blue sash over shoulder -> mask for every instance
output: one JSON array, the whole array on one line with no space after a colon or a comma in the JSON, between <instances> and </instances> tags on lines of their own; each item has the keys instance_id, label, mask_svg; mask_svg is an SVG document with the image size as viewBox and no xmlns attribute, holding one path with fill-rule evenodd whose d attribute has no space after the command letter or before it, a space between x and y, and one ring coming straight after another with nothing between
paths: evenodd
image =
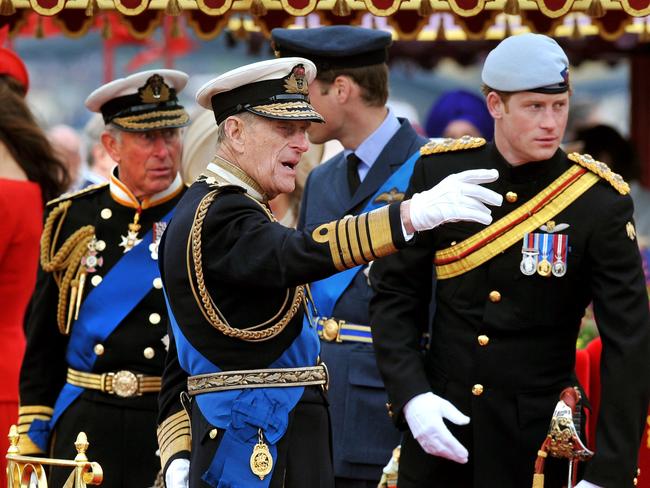
<instances>
[{"instance_id":1,"label":"blue sash over shoulder","mask_svg":"<svg viewBox=\"0 0 650 488\"><path fill-rule=\"evenodd\" d=\"M335 306L338 300L354 279L356 275L362 268L362 266L358 266L335 274L327 278L311 283L310 288L319 316L324 317L331 317ZM406 191L414 166L420 155L419 148L408 160L401 165L399 169L392 174L369 201L361 213L369 212L386 204L385 202L377 201L377 197L383 193L389 193L394 189L402 193Z\"/></svg>"},{"instance_id":2,"label":"blue sash over shoulder","mask_svg":"<svg viewBox=\"0 0 650 488\"><path fill-rule=\"evenodd\" d=\"M258 440L258 430L262 429L273 459L277 459L277 443L284 435L288 427L289 415L300 399L304 391L304 386L293 387L241 389L201 393L195 399L202 414L211 424L225 431L212 463L201 478L214 488L240 488L249 487L266 488L270 483L272 472L262 480L251 471L249 460L254 447ZM309 324L303 324L302 331L287 350L267 368L291 368L316 365L320 346L316 331ZM166 296L169 317L176 343L180 365L191 376L209 373L217 373L222 371L196 350L183 334L173 314Z\"/></svg>"},{"instance_id":3,"label":"blue sash over shoulder","mask_svg":"<svg viewBox=\"0 0 650 488\"><path fill-rule=\"evenodd\" d=\"M66 354L67 363L71 367L82 372L91 372L97 356L93 352L94 345L105 341L123 320L150 291L154 280L159 274L157 262L149 256L149 244L151 244L153 231L151 230L143 237L141 242L122 257L104 277L100 285L90 291L81 306L78 318L73 325ZM46 452L50 433L61 415L83 391L83 388L66 383L56 401L52 418L49 422L37 419L32 422L28 434L31 440ZM173 209L161 220L168 221L173 216Z\"/></svg>"}]
</instances>

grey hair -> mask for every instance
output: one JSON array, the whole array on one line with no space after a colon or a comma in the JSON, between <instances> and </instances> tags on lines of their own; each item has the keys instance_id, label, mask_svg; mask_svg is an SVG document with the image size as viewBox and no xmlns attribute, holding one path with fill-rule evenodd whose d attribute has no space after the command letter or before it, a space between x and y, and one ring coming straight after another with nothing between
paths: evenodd
<instances>
[{"instance_id":1,"label":"grey hair","mask_svg":"<svg viewBox=\"0 0 650 488\"><path fill-rule=\"evenodd\" d=\"M260 116L249 112L244 111L234 115L243 120L244 124L249 125L253 125L258 122ZM225 129L226 121L229 119L227 118L219 124L218 123L217 130L217 134L216 143L218 149L224 141L228 139Z\"/></svg>"}]
</instances>

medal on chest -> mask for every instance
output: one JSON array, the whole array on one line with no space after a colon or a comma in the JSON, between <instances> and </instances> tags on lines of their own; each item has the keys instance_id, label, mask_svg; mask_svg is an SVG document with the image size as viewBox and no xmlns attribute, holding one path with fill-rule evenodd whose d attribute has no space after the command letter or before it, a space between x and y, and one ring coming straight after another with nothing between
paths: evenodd
<instances>
[{"instance_id":1,"label":"medal on chest","mask_svg":"<svg viewBox=\"0 0 650 488\"><path fill-rule=\"evenodd\" d=\"M569 236L565 234L554 233L528 233L523 236L522 251L522 259L520 263L520 271L527 276L531 276L536 273L544 277L561 277L565 275L567 271L568 242ZM560 224L564 227L553 228L547 225L542 226L542 230L547 230L551 232L556 229L561 231L569 226L565 224Z\"/></svg>"},{"instance_id":2,"label":"medal on chest","mask_svg":"<svg viewBox=\"0 0 650 488\"><path fill-rule=\"evenodd\" d=\"M140 243L143 240L137 237L141 227L139 223L140 211L139 209L135 214L133 222L128 225L128 232L126 236L121 235L121 242L119 246L124 248L123 254L127 252Z\"/></svg>"}]
</instances>

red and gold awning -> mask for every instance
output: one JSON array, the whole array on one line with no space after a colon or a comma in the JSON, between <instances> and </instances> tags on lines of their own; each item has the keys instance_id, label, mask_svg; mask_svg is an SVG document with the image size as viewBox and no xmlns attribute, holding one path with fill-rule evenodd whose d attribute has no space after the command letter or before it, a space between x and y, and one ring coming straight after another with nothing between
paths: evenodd
<instances>
[{"instance_id":1,"label":"red and gold awning","mask_svg":"<svg viewBox=\"0 0 650 488\"><path fill-rule=\"evenodd\" d=\"M28 25L37 24L34 34L39 35L59 30L68 36L80 37L93 27L101 29L110 37L110 25L118 22L126 26L130 34L139 39L147 38L169 16L182 19L203 39L214 38L226 27L232 30L259 31L266 35L275 27L345 24L373 26L392 30L396 40L470 40L499 39L513 33L531 31L557 36L598 36L611 41L626 33L637 35L642 42L650 39L650 0L0 0L0 30L7 27L10 35L18 33Z\"/></svg>"}]
</instances>

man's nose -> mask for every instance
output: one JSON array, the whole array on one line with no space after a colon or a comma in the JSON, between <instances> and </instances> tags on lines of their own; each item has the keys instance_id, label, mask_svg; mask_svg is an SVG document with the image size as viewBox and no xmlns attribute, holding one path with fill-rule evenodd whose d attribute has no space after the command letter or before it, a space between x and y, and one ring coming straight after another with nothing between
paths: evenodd
<instances>
[{"instance_id":1,"label":"man's nose","mask_svg":"<svg viewBox=\"0 0 650 488\"><path fill-rule=\"evenodd\" d=\"M297 150L303 153L307 151L309 148L309 143L306 132L301 132L297 133L294 140L294 144Z\"/></svg>"}]
</instances>

